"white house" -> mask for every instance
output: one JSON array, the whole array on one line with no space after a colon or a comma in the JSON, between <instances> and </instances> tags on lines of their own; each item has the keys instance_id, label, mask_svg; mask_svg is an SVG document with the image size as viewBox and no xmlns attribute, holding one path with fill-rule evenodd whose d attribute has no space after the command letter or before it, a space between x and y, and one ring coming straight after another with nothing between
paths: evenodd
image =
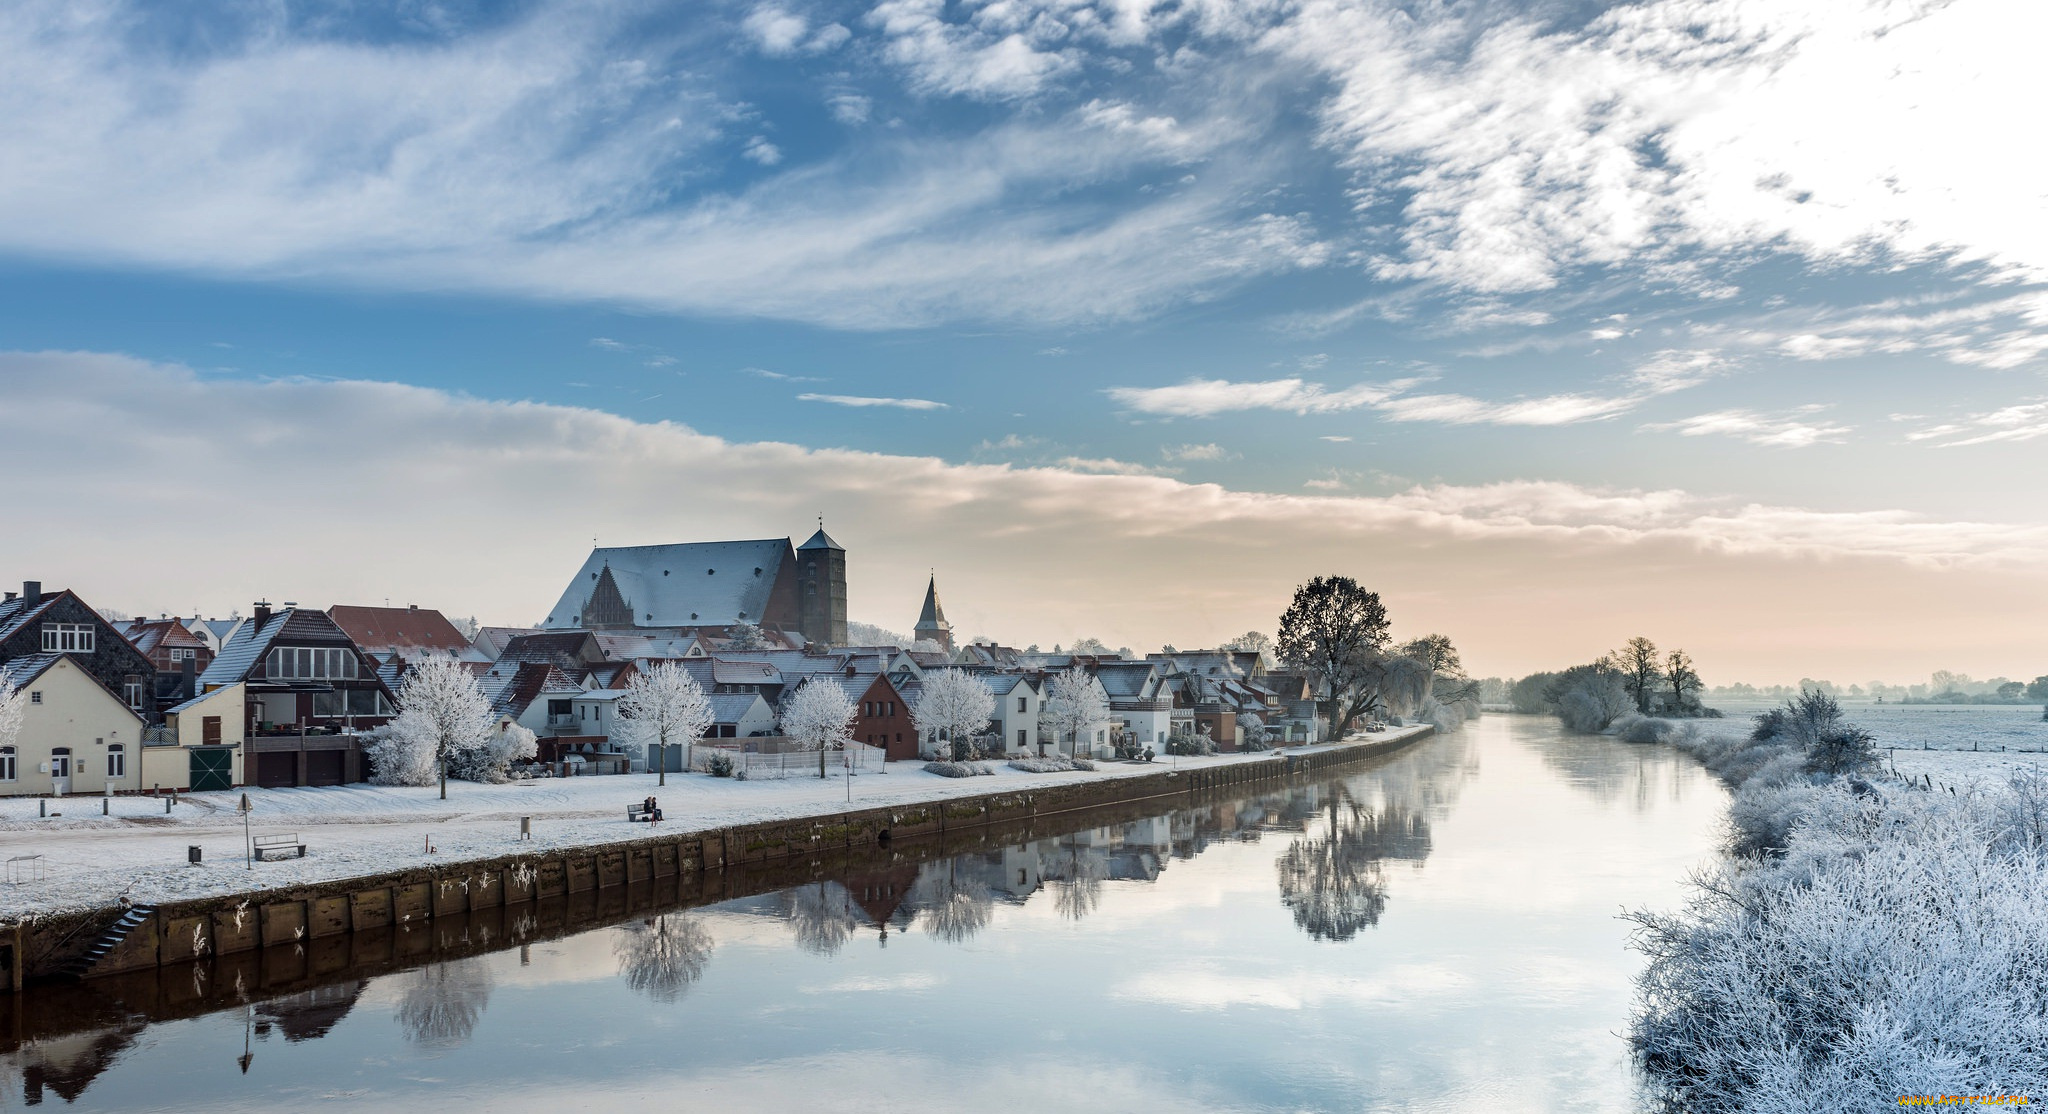
<instances>
[{"instance_id":1,"label":"white house","mask_svg":"<svg viewBox=\"0 0 2048 1114\"><path fill-rule=\"evenodd\" d=\"M1026 675L975 671L974 676L990 690L995 699L996 711L992 720L1003 741L1003 753L1007 755L1035 755L1042 695Z\"/></svg>"},{"instance_id":2,"label":"white house","mask_svg":"<svg viewBox=\"0 0 2048 1114\"><path fill-rule=\"evenodd\" d=\"M246 685L239 682L202 693L167 710L165 726L145 732L140 785L141 789L222 790L246 783L244 775L246 708Z\"/></svg>"},{"instance_id":3,"label":"white house","mask_svg":"<svg viewBox=\"0 0 2048 1114\"><path fill-rule=\"evenodd\" d=\"M0 665L0 676L27 695L21 731L11 745L0 746L0 795L31 796L132 791L142 788L140 751L145 721L126 702L66 654L28 655Z\"/></svg>"},{"instance_id":4,"label":"white house","mask_svg":"<svg viewBox=\"0 0 2048 1114\"><path fill-rule=\"evenodd\" d=\"M1107 695L1116 729L1130 733L1139 744L1162 750L1172 727L1173 697L1165 672L1156 662L1105 660L1097 663L1091 670Z\"/></svg>"}]
</instances>

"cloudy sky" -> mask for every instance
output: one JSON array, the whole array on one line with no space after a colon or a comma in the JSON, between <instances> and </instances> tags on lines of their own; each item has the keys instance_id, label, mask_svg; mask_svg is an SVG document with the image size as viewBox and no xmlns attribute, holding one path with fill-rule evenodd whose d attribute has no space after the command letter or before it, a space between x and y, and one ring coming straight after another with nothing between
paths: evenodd
<instances>
[{"instance_id":1,"label":"cloudy sky","mask_svg":"<svg viewBox=\"0 0 2048 1114\"><path fill-rule=\"evenodd\" d=\"M1635 632L1691 648L1711 680L1919 680L1933 668L2035 676L2048 612L2048 158L2015 111L2044 97L2036 61L2048 8L2021 0L1657 0L1633 5L1355 0L871 0L865 3L18 3L0 9L0 458L14 484L0 564L129 611L403 600L510 624L538 619L590 545L797 534L819 514L854 553L854 617L907 628L931 566L960 627L1015 642L1198 643L1272 623L1295 581L1346 572L1383 591L1401 633L1448 632L1479 671L1509 674L1585 658Z\"/></svg>"}]
</instances>

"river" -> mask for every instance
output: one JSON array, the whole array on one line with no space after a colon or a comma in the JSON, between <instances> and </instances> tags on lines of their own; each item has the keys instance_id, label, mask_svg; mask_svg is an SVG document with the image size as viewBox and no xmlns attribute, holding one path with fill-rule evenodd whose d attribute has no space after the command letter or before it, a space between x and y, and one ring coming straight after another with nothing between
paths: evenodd
<instances>
[{"instance_id":1,"label":"river","mask_svg":"<svg viewBox=\"0 0 2048 1114\"><path fill-rule=\"evenodd\" d=\"M22 1102L97 1110L464 1109L997 1110L1070 1111L1628 1111L1637 1105L1624 1042L1635 970L1623 909L1679 905L1688 870L1711 860L1726 796L1692 761L1667 749L1561 734L1547 717L1491 716L1342 777L964 856L916 862L690 910L634 914L621 923L450 960L331 976L278 995L247 972L151 971L153 1003L191 997L192 1009L103 1002L89 1024L49 1022L82 992L32 991L0 1004L16 1015L0 1056L0 1110ZM533 929L508 915L508 942Z\"/></svg>"}]
</instances>

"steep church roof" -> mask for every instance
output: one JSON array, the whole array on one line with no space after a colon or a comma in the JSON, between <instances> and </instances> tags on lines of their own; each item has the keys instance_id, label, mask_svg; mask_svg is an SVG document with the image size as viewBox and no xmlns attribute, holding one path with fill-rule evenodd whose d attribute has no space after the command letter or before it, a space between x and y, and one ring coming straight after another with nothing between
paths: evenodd
<instances>
[{"instance_id":1,"label":"steep church roof","mask_svg":"<svg viewBox=\"0 0 2048 1114\"><path fill-rule=\"evenodd\" d=\"M802 545L797 547L799 551L820 550L830 550L844 552L844 547L840 545L825 532L822 526Z\"/></svg>"},{"instance_id":2,"label":"steep church roof","mask_svg":"<svg viewBox=\"0 0 2048 1114\"><path fill-rule=\"evenodd\" d=\"M936 594L935 575L928 584L927 593L917 625L918 631L928 628L939 629L949 629L950 625L946 621L943 610Z\"/></svg>"},{"instance_id":3,"label":"steep church roof","mask_svg":"<svg viewBox=\"0 0 2048 1114\"><path fill-rule=\"evenodd\" d=\"M787 538L694 543L594 549L541 626L545 629L578 629L594 606L608 620L622 614L629 623L607 622L593 625L631 625L645 627L687 627L771 621L771 596L785 569L794 569L794 556Z\"/></svg>"}]
</instances>

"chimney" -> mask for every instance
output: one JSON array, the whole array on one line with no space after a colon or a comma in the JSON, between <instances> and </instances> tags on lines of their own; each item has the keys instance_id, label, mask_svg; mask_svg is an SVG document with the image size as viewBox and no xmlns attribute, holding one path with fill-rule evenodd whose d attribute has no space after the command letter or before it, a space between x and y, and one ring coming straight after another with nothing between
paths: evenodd
<instances>
[{"instance_id":1,"label":"chimney","mask_svg":"<svg viewBox=\"0 0 2048 1114\"><path fill-rule=\"evenodd\" d=\"M41 582L37 581L24 581L22 593L26 607L33 608L39 605L42 597Z\"/></svg>"},{"instance_id":2,"label":"chimney","mask_svg":"<svg viewBox=\"0 0 2048 1114\"><path fill-rule=\"evenodd\" d=\"M258 631L267 621L271 613L270 604L266 601L256 601L253 605L253 611L252 622Z\"/></svg>"}]
</instances>

